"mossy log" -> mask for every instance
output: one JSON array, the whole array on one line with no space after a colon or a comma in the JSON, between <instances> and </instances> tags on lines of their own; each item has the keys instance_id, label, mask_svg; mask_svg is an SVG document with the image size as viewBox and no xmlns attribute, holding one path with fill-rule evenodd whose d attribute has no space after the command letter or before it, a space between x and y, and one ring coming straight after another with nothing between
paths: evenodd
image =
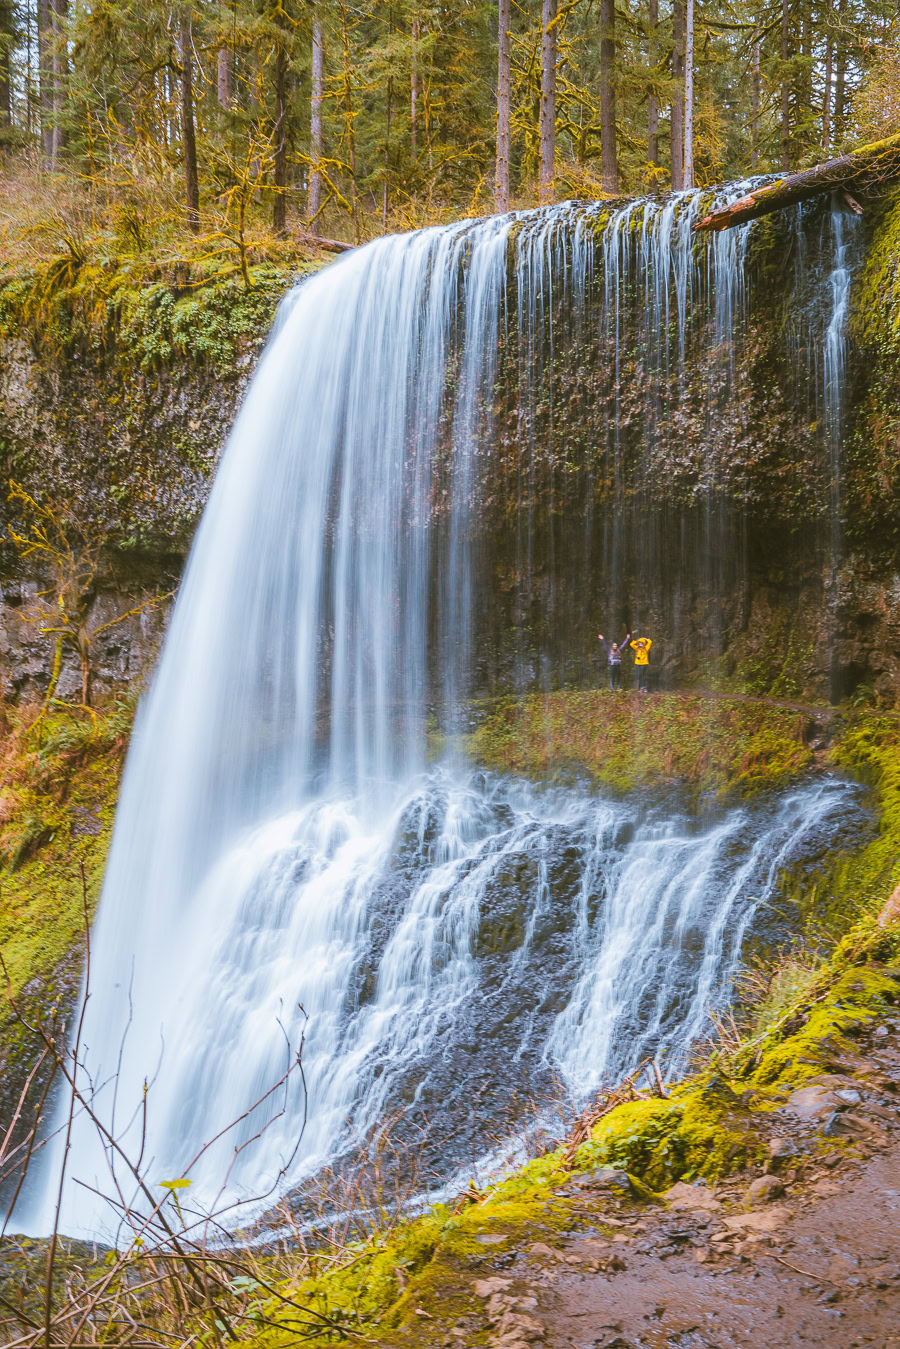
<instances>
[{"instance_id":1,"label":"mossy log","mask_svg":"<svg viewBox=\"0 0 900 1349\"><path fill-rule=\"evenodd\" d=\"M694 225L694 232L724 230L798 203L823 192L841 189L853 210L861 210L850 191L864 195L900 177L900 133L860 149L760 187L734 202L715 210Z\"/></svg>"}]
</instances>

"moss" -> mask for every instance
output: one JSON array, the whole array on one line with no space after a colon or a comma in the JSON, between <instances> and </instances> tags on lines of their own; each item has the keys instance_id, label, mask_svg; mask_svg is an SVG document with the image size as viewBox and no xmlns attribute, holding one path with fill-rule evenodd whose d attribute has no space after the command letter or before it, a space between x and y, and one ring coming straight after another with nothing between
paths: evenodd
<instances>
[{"instance_id":1,"label":"moss","mask_svg":"<svg viewBox=\"0 0 900 1349\"><path fill-rule=\"evenodd\" d=\"M0 802L3 807L0 852L6 859L6 876L0 875L0 945L15 997L33 980L48 977L82 940L84 927L83 904L85 896L91 914L99 893L111 833L124 749L133 711L132 703L121 701L105 716L88 721L76 712L58 711L23 739L14 731L5 742L5 786Z\"/></svg>"},{"instance_id":2,"label":"moss","mask_svg":"<svg viewBox=\"0 0 900 1349\"><path fill-rule=\"evenodd\" d=\"M748 1078L751 1085L771 1086L776 1083L782 1087L799 1083L826 1070L835 1056L851 1048L846 1032L871 1022L884 1013L886 1007L898 1000L898 984L894 977L879 969L854 967L842 973L828 988L825 995L805 1009L796 1010L785 1022L786 1028L799 1019L804 1024L781 1040L777 1034L766 1038L758 1054L758 1064Z\"/></svg>"},{"instance_id":3,"label":"moss","mask_svg":"<svg viewBox=\"0 0 900 1349\"><path fill-rule=\"evenodd\" d=\"M737 791L745 795L793 781L811 768L812 756L804 742L808 718L795 710L742 700L688 694L664 695L638 700L597 692L560 692L501 702L490 710L467 742L471 755L488 766L538 777L574 768L588 771L597 782L617 790L676 783L688 786L698 793Z\"/></svg>"},{"instance_id":4,"label":"moss","mask_svg":"<svg viewBox=\"0 0 900 1349\"><path fill-rule=\"evenodd\" d=\"M900 539L900 336L900 192L894 191L872 207L869 240L864 269L852 293L851 332L858 349L856 372L863 389L845 448L843 472L848 514L848 536L861 547L896 550Z\"/></svg>"},{"instance_id":5,"label":"moss","mask_svg":"<svg viewBox=\"0 0 900 1349\"><path fill-rule=\"evenodd\" d=\"M45 349L55 350L59 355L109 353L118 364L148 372L172 362L178 355L211 367L219 379L234 374L246 340L258 341L270 328L277 304L296 276L314 269L314 264L298 257L288 264L261 263L251 269L252 286L248 289L229 267L191 276L191 268L185 263L178 277L167 280L132 271L128 265L90 261L76 263L67 254L30 273L16 277L0 286L0 337L17 337L27 333Z\"/></svg>"},{"instance_id":6,"label":"moss","mask_svg":"<svg viewBox=\"0 0 900 1349\"><path fill-rule=\"evenodd\" d=\"M900 723L896 716L863 715L849 718L830 754L832 763L841 770L853 773L877 791L879 831L863 850L845 860L837 870L827 901L827 916L832 926L845 932L859 918L875 914L900 881Z\"/></svg>"}]
</instances>

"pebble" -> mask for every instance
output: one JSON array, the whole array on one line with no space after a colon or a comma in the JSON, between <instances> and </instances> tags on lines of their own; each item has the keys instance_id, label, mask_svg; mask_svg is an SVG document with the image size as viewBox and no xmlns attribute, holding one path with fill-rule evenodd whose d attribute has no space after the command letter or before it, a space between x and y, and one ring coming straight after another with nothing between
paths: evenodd
<instances>
[{"instance_id":1,"label":"pebble","mask_svg":"<svg viewBox=\"0 0 900 1349\"><path fill-rule=\"evenodd\" d=\"M752 1204L767 1203L781 1196L784 1192L784 1185L778 1178L772 1175L765 1175L754 1180L748 1188L745 1196L746 1202Z\"/></svg>"}]
</instances>

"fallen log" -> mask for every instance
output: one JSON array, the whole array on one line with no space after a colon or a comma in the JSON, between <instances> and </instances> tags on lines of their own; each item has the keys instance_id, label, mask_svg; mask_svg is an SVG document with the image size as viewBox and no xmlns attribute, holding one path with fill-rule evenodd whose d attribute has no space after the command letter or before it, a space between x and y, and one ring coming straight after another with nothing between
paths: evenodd
<instances>
[{"instance_id":1,"label":"fallen log","mask_svg":"<svg viewBox=\"0 0 900 1349\"><path fill-rule=\"evenodd\" d=\"M854 211L862 211L855 196L870 193L894 179L900 178L900 133L839 157L764 185L728 205L717 208L694 225L694 232L724 230L798 203L821 193L839 190Z\"/></svg>"},{"instance_id":2,"label":"fallen log","mask_svg":"<svg viewBox=\"0 0 900 1349\"><path fill-rule=\"evenodd\" d=\"M324 250L338 253L352 250L356 245L346 242L312 234L306 235L309 242L313 245Z\"/></svg>"}]
</instances>

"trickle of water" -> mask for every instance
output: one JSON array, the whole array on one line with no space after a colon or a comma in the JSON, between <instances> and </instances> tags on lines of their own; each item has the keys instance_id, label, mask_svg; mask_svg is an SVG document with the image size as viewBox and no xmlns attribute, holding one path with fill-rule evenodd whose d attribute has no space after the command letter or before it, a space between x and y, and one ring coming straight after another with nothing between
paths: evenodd
<instances>
[{"instance_id":1,"label":"trickle of water","mask_svg":"<svg viewBox=\"0 0 900 1349\"><path fill-rule=\"evenodd\" d=\"M686 349L711 340L730 352L740 331L742 235L693 242L699 192L661 203L629 203L598 230L599 208L565 206L376 241L307 281L286 305L236 422L194 545L157 673L134 730L94 942L92 988L84 1027L89 1067L99 1085L120 1067L117 1089L101 1086L98 1107L116 1127L129 1118L153 1074L146 1152L154 1183L182 1171L200 1143L241 1113L284 1070L285 1042L305 1029L310 1122L290 1178L309 1174L400 1100L412 1111L440 1102L450 1159L484 1145L461 1124L475 1079L513 1086L516 1071L557 1072L580 1094L651 1048L676 1068L734 975L747 927L776 886L781 862L815 855L854 797L847 784L822 783L757 813L737 810L702 829L681 815L474 774L463 762L427 770L428 717L445 733L463 728L495 646L508 643L520 687L578 667L572 629L597 630L579 566L601 552L611 619L618 617L624 559L641 527L642 493L625 494L620 424L636 418L649 446L675 436ZM584 388L585 431L602 445L583 474L556 459L554 386L571 353L599 344L613 353L615 398ZM641 540L635 593L658 614L675 613L692 575L709 585L709 519L700 515L701 546L690 562L656 556L656 535ZM298 1082L280 1117L229 1172L229 1192L255 1191L291 1152L301 1110ZM515 497L512 561L493 570L486 520L497 519L498 462ZM199 1203L215 1195L233 1145L260 1128L258 1110L191 1174ZM110 1226L109 1209L70 1182L62 1230L90 1234ZM103 1183L108 1167L89 1125L76 1121L70 1176ZM572 531L572 503L605 472L611 504ZM515 408L503 403L509 362L517 367ZM30 1225L47 1228L49 1188ZM636 406L621 407L631 369ZM496 595L512 634L492 614Z\"/></svg>"}]
</instances>

